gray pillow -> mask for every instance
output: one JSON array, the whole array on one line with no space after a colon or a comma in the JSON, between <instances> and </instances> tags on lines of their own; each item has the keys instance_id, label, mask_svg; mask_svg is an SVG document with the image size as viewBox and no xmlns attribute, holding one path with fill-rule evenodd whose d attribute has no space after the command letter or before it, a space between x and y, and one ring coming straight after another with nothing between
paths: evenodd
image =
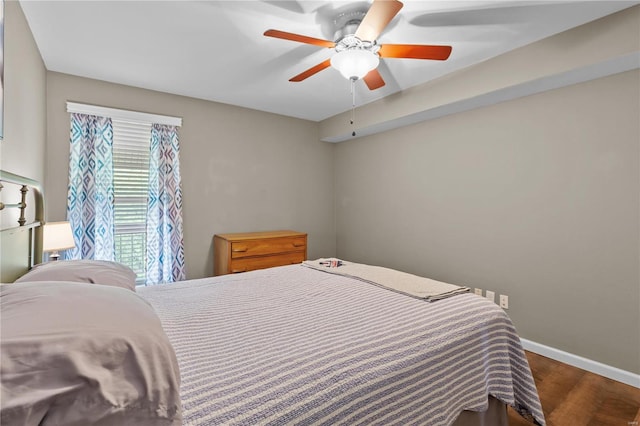
<instances>
[{"instance_id":1,"label":"gray pillow","mask_svg":"<svg viewBox=\"0 0 640 426\"><path fill-rule=\"evenodd\" d=\"M180 381L177 358L153 308L137 294L117 287L59 282L27 282L19 285L9 284L0 286L0 337L1 365L0 424L19 425L177 425L181 424Z\"/></svg>"},{"instance_id":2,"label":"gray pillow","mask_svg":"<svg viewBox=\"0 0 640 426\"><path fill-rule=\"evenodd\" d=\"M101 284L125 288L130 290L135 291L136 274L133 270L126 266L116 262L97 260L67 260L63 261L53 261L37 265L24 275L14 282L53 281L78 282Z\"/></svg>"}]
</instances>

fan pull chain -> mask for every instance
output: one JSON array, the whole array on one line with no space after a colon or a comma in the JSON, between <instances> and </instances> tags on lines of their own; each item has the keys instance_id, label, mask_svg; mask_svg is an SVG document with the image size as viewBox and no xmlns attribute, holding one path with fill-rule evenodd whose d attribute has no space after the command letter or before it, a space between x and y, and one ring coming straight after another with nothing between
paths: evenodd
<instances>
[{"instance_id":1,"label":"fan pull chain","mask_svg":"<svg viewBox=\"0 0 640 426\"><path fill-rule=\"evenodd\" d=\"M350 123L352 127L352 136L356 137L355 126L354 128L355 118L355 84L356 80L355 78L351 78L350 80L351 84L352 106Z\"/></svg>"}]
</instances>

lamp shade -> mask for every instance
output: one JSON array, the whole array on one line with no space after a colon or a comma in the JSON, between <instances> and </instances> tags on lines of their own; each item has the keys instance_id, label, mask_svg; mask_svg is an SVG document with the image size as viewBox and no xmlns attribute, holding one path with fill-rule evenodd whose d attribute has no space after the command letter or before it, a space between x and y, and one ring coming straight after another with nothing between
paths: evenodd
<instances>
[{"instance_id":1,"label":"lamp shade","mask_svg":"<svg viewBox=\"0 0 640 426\"><path fill-rule=\"evenodd\" d=\"M48 252L69 249L75 247L75 243L70 223L71 222L65 221L63 222L54 222L46 223L43 228L43 251Z\"/></svg>"},{"instance_id":2,"label":"lamp shade","mask_svg":"<svg viewBox=\"0 0 640 426\"><path fill-rule=\"evenodd\" d=\"M379 63L379 57L374 53L368 50L358 49L353 49L349 50L344 50L333 55L330 61L332 66L338 70L346 79L360 79L367 75L368 72L376 68Z\"/></svg>"}]
</instances>

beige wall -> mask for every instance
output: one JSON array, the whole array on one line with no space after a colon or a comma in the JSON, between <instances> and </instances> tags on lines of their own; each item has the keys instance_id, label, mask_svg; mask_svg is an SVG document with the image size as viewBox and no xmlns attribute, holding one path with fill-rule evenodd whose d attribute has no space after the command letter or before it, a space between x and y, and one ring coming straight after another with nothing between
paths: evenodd
<instances>
[{"instance_id":1,"label":"beige wall","mask_svg":"<svg viewBox=\"0 0 640 426\"><path fill-rule=\"evenodd\" d=\"M44 178L46 122L46 70L19 3L15 1L5 1L4 55L4 138L0 145L0 160L2 169L40 181Z\"/></svg>"},{"instance_id":2,"label":"beige wall","mask_svg":"<svg viewBox=\"0 0 640 426\"><path fill-rule=\"evenodd\" d=\"M4 50L4 137L0 144L0 169L41 181L44 177L45 163L46 111L46 70L19 3L14 1L5 1ZM16 226L19 215L19 209L12 209L2 214L2 228ZM7 192L16 190L7 188L6 193L2 195L5 202L16 203L19 199L19 192L14 195ZM31 197L27 201L29 206L28 215L33 214Z\"/></svg>"},{"instance_id":3,"label":"beige wall","mask_svg":"<svg viewBox=\"0 0 640 426\"><path fill-rule=\"evenodd\" d=\"M509 314L524 338L636 373L640 372L640 279L639 275L640 135L640 73L636 70L403 128L336 145L335 157L337 252L339 257L396 268L449 282L487 289L510 296Z\"/></svg>"},{"instance_id":4,"label":"beige wall","mask_svg":"<svg viewBox=\"0 0 640 426\"><path fill-rule=\"evenodd\" d=\"M66 111L66 101L70 101L182 117L183 125L180 131L185 251L188 279L213 275L213 257L212 236L217 233L283 229L292 229L309 233L309 257L331 256L335 254L335 241L333 195L333 145L319 141L316 123L232 106L114 84L52 72L47 72L48 147L47 200L49 221L65 219L69 145L69 115Z\"/></svg>"}]
</instances>

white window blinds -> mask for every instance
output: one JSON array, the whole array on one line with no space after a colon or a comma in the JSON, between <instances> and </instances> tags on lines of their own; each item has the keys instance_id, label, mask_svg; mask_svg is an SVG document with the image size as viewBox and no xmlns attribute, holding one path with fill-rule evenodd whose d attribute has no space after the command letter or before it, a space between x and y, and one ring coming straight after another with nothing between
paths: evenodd
<instances>
[{"instance_id":1,"label":"white window blinds","mask_svg":"<svg viewBox=\"0 0 640 426\"><path fill-rule=\"evenodd\" d=\"M144 282L146 266L146 223L149 174L149 155L151 132L151 123L139 123L113 119L113 165L114 187L114 213L116 260L130 267L137 273L139 282Z\"/></svg>"}]
</instances>

